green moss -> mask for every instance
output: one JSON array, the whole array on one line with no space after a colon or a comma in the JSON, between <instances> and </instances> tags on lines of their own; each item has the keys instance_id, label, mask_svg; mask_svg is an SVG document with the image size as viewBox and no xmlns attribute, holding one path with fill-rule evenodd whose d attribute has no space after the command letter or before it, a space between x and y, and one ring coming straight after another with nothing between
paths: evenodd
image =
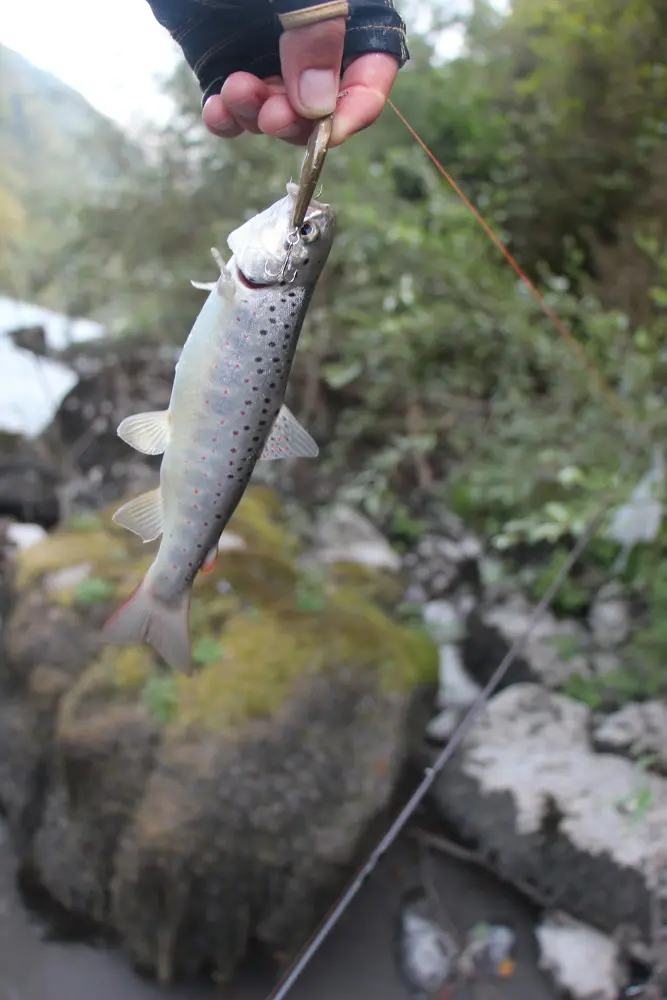
<instances>
[{"instance_id":1,"label":"green moss","mask_svg":"<svg viewBox=\"0 0 667 1000\"><path fill-rule=\"evenodd\" d=\"M275 493L265 487L253 486L246 493L230 522L227 530L243 538L250 550L256 553L267 553L288 558L296 557L300 549L299 541L289 528L284 510Z\"/></svg>"},{"instance_id":2,"label":"green moss","mask_svg":"<svg viewBox=\"0 0 667 1000\"><path fill-rule=\"evenodd\" d=\"M214 572L197 577L191 599L190 624L195 669L192 675L167 675L150 647L140 646L107 646L66 697L65 717L138 701L160 725L179 729L190 726L218 731L237 729L250 719L270 716L288 699L301 679L326 671L372 671L381 692L408 690L421 683L434 682L437 676L437 652L425 634L393 621L393 609L400 599L400 587L391 576L349 563L305 568L297 563L300 541L290 530L277 497L263 488L250 488L228 529L244 538L246 549L221 553ZM108 525L104 532L58 534L57 557L51 549L31 566L33 577L48 568L59 568L79 560L84 553L94 567L92 598L83 604L93 605L113 588L119 599L136 589L156 550ZM72 539L83 545L72 558Z\"/></svg>"}]
</instances>

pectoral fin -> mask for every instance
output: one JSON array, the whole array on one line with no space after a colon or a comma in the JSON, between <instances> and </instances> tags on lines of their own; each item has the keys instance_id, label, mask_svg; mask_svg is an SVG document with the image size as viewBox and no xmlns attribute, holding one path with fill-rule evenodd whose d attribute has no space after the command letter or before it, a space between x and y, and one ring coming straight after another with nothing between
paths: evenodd
<instances>
[{"instance_id":1,"label":"pectoral fin","mask_svg":"<svg viewBox=\"0 0 667 1000\"><path fill-rule=\"evenodd\" d=\"M142 538L145 543L157 538L162 534L163 526L163 512L161 494L159 488L140 495L119 508L113 516L113 521Z\"/></svg>"},{"instance_id":2,"label":"pectoral fin","mask_svg":"<svg viewBox=\"0 0 667 1000\"><path fill-rule=\"evenodd\" d=\"M270 434L260 458L264 460L272 460L302 457L316 457L319 453L318 445L296 419L287 406L283 404L273 426Z\"/></svg>"},{"instance_id":3,"label":"pectoral fin","mask_svg":"<svg viewBox=\"0 0 667 1000\"><path fill-rule=\"evenodd\" d=\"M140 413L126 418L122 421L117 430L118 436L137 451L147 455L155 455L162 454L166 449L169 438L169 412L165 410Z\"/></svg>"}]
</instances>

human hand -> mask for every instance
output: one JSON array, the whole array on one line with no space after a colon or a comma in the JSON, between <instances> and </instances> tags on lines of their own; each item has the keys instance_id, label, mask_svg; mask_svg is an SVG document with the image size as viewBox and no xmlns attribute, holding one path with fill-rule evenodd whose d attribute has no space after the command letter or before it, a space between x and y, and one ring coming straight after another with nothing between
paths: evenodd
<instances>
[{"instance_id":1,"label":"human hand","mask_svg":"<svg viewBox=\"0 0 667 1000\"><path fill-rule=\"evenodd\" d=\"M370 125L379 117L389 95L399 68L399 62L391 55L379 51L358 55L346 61L342 78L340 74L346 26L343 16L334 19L283 32L280 38L280 57L282 76L273 76L263 79L246 72L234 72L225 80L220 93L210 96L203 107L203 121L210 132L223 138L233 138L245 132L271 135L293 145L305 145L312 131L313 121L330 113L337 107L330 146L340 145L353 134ZM345 94L336 105L337 97L342 90Z\"/></svg>"}]
</instances>

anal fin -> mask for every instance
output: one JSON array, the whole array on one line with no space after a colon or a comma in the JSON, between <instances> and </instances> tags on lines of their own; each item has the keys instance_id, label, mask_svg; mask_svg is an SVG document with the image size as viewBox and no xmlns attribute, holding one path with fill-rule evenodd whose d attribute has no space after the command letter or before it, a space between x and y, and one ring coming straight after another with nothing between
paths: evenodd
<instances>
[{"instance_id":1,"label":"anal fin","mask_svg":"<svg viewBox=\"0 0 667 1000\"><path fill-rule=\"evenodd\" d=\"M316 458L319 453L318 445L297 420L285 404L283 404L274 423L260 458L264 460L272 460L302 457Z\"/></svg>"},{"instance_id":2,"label":"anal fin","mask_svg":"<svg viewBox=\"0 0 667 1000\"><path fill-rule=\"evenodd\" d=\"M159 455L165 451L169 440L169 410L153 411L136 414L125 418L118 427L117 433L120 438L140 453L148 455Z\"/></svg>"},{"instance_id":3,"label":"anal fin","mask_svg":"<svg viewBox=\"0 0 667 1000\"><path fill-rule=\"evenodd\" d=\"M142 538L144 542L153 541L161 535L163 530L163 513L161 493L159 488L144 493L120 507L113 516L113 521Z\"/></svg>"}]
</instances>

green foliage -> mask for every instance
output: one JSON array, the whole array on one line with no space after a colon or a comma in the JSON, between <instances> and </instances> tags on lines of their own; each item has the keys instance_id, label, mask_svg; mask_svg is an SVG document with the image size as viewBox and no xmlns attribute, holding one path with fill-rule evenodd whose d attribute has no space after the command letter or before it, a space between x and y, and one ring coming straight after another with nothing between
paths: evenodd
<instances>
[{"instance_id":1,"label":"green foliage","mask_svg":"<svg viewBox=\"0 0 667 1000\"><path fill-rule=\"evenodd\" d=\"M111 581L97 577L90 577L81 581L76 588L74 598L76 603L83 606L87 606L104 603L110 599L115 593L115 586Z\"/></svg>"},{"instance_id":2,"label":"green foliage","mask_svg":"<svg viewBox=\"0 0 667 1000\"><path fill-rule=\"evenodd\" d=\"M664 386L667 380L667 227L665 127L667 7L651 0L516 0L507 16L478 0L467 23L467 46L460 57L442 64L426 39L412 39L413 60L399 76L393 99L538 284L545 303L569 326L574 344L558 333L467 208L442 179L389 108L374 126L328 156L322 193L341 217L335 246L305 323L292 384L323 447L318 467L328 490L359 506L407 544L423 529L421 501L451 506L490 538L508 564L517 546L549 550L525 582L535 600L542 596L605 494L627 495L650 465L652 447L665 442ZM145 136L145 156L111 140L105 148L105 168L114 181L87 192L68 219L61 248L48 256L72 313L85 310L108 323L113 334L148 333L182 344L203 301L188 282L214 276L209 247L224 247L229 232L280 196L302 159L294 149L259 135L221 143L203 130L199 94L185 65L170 82L175 111L169 123ZM599 584L618 572L645 612L621 676L581 682L578 697L613 701L661 689L667 646L663 541L638 549L620 569L617 546L599 538L555 604L557 612L584 615ZM316 586L300 584L295 604L313 612L322 600ZM620 475L621 458L635 456Z\"/></svg>"},{"instance_id":3,"label":"green foliage","mask_svg":"<svg viewBox=\"0 0 667 1000\"><path fill-rule=\"evenodd\" d=\"M193 661L200 666L205 666L210 664L219 662L224 657L224 650L218 640L211 636L203 636L198 639L193 648Z\"/></svg>"},{"instance_id":4,"label":"green foliage","mask_svg":"<svg viewBox=\"0 0 667 1000\"><path fill-rule=\"evenodd\" d=\"M175 679L172 675L164 676L153 673L148 678L142 690L142 700L155 720L160 725L167 725L174 717L178 708L178 696Z\"/></svg>"}]
</instances>

